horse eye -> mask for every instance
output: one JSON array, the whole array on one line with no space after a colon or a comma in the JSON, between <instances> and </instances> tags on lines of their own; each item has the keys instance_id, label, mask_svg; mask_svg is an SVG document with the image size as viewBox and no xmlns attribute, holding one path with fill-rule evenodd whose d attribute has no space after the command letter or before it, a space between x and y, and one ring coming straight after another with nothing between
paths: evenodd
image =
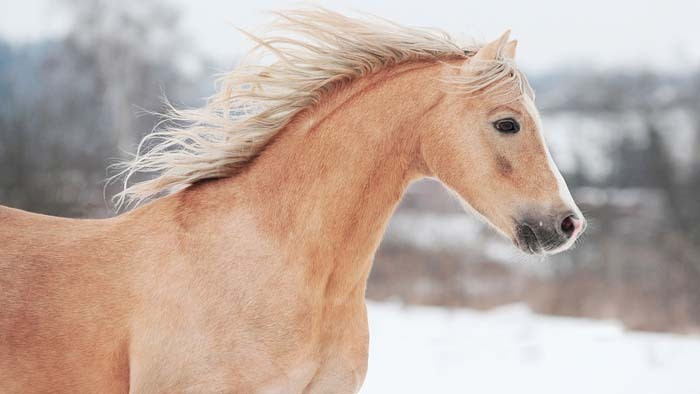
<instances>
[{"instance_id":1,"label":"horse eye","mask_svg":"<svg viewBox=\"0 0 700 394\"><path fill-rule=\"evenodd\" d=\"M494 128L500 132L505 133L516 133L520 130L520 126L518 122L511 118L507 118L498 120L493 123Z\"/></svg>"}]
</instances>

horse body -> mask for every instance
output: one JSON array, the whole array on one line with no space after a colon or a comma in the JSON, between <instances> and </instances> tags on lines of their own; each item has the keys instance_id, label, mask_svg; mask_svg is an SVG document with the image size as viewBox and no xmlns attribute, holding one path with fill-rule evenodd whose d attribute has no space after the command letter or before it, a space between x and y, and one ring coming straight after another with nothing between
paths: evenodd
<instances>
[{"instance_id":1,"label":"horse body","mask_svg":"<svg viewBox=\"0 0 700 394\"><path fill-rule=\"evenodd\" d=\"M410 182L421 177L438 177L524 250L541 251L570 246L578 233L555 229L573 212L580 216L562 184L541 139L531 100L519 90L504 98L483 97L471 100L444 90L438 81L463 74L464 58L410 60L336 86L322 95L322 101L296 114L245 167L234 175L199 181L181 191L160 198L115 218L100 220L58 219L0 207L0 387L9 392L48 392L161 393L190 392L293 393L358 392L367 368L368 332L364 293L374 254L393 210ZM522 128L519 135L500 136L493 128L493 119L518 118ZM504 44L503 39L480 50L495 58ZM557 237L542 240L547 229ZM534 216L539 220L539 227L527 223Z\"/></svg>"}]
</instances>

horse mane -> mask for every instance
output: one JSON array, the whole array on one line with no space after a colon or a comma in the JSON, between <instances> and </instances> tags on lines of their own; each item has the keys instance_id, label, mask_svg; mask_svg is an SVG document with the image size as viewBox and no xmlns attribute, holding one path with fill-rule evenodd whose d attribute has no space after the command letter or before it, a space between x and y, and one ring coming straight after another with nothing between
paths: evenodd
<instances>
[{"instance_id":1,"label":"horse mane","mask_svg":"<svg viewBox=\"0 0 700 394\"><path fill-rule=\"evenodd\" d=\"M201 109L176 109L168 104L170 110L152 132L143 138L132 158L111 166L117 173L109 178L109 182L120 179L123 189L112 198L117 207L137 205L141 202L185 188L203 180L232 176L258 155L268 142L300 112L318 104L324 95L341 85L391 66L411 61L430 60L442 61L468 58L480 48L476 45L460 46L446 32L436 29L406 27L376 17L352 18L321 8L315 8L274 12L276 19L262 36L257 36L244 32L256 43L238 67L218 79L219 89ZM524 77L509 59L502 57L494 61L469 62L474 72L446 76L444 82L458 93L474 95L497 85L511 89L530 90ZM140 173L157 175L152 178L131 184L131 177Z\"/></svg>"}]
</instances>

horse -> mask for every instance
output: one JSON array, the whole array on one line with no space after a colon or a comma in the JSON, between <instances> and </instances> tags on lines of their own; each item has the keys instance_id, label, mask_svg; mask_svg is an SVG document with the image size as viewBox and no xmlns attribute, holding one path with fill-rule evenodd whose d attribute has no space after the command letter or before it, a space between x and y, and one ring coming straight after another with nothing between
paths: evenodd
<instances>
[{"instance_id":1,"label":"horse","mask_svg":"<svg viewBox=\"0 0 700 394\"><path fill-rule=\"evenodd\" d=\"M409 183L429 176L443 183L472 211L526 253L545 255L570 249L586 224L546 146L532 88L514 62L517 41L509 41L509 32L486 44L461 46L442 30L406 27L379 18L346 16L329 10L312 8L279 12L267 33L251 36L256 43L244 61L222 78L220 88L200 109L172 109L165 124L144 138L136 154L122 163L116 174L125 187L115 197L115 204L130 208L111 218L97 220L57 218L0 206L0 391L7 393L84 392L117 393L351 393L359 391L367 369L369 339L364 291L375 253L388 221ZM133 182L132 174L152 175Z\"/></svg>"}]
</instances>

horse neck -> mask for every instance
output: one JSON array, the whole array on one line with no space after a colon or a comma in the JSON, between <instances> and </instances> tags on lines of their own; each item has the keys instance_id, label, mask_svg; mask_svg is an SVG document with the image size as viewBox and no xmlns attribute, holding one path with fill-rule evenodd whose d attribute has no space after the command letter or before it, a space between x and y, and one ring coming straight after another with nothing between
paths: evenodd
<instances>
[{"instance_id":1,"label":"horse neck","mask_svg":"<svg viewBox=\"0 0 700 394\"><path fill-rule=\"evenodd\" d=\"M211 197L219 201L231 199L247 205L247 210L255 214L258 229L284 249L284 254L292 264L304 264L322 283L316 284L343 294L360 291L363 295L373 256L389 219L408 184L425 173L419 146L419 131L426 128L431 116L426 116L445 96L435 86L434 78L439 70L438 64L410 64L392 69L355 82L329 97L318 107L297 116L240 175L217 182ZM220 210L211 213L221 216Z\"/></svg>"}]
</instances>

